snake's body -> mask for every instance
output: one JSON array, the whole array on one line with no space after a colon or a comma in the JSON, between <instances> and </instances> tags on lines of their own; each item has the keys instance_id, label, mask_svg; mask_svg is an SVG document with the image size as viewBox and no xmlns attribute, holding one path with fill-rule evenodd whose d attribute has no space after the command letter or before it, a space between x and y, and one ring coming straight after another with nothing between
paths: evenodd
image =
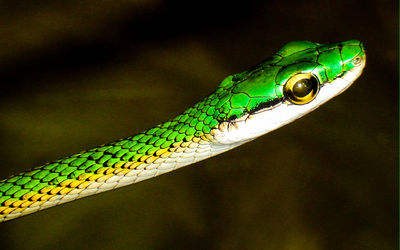
<instances>
[{"instance_id":1,"label":"snake's body","mask_svg":"<svg viewBox=\"0 0 400 250\"><path fill-rule=\"evenodd\" d=\"M316 108L328 100L344 91L360 74L365 64L365 56L363 45L358 41L354 40L340 43L325 45L303 41L288 43L269 59L249 70L227 77L212 94L196 104L180 115L155 127L133 136L55 161L0 181L0 221L4 221L86 196L145 180L210 157L254 139L259 136L293 121ZM305 92L298 86L289 83L299 78L294 84L304 82L303 75L307 81L318 84L314 92Z\"/></svg>"}]
</instances>

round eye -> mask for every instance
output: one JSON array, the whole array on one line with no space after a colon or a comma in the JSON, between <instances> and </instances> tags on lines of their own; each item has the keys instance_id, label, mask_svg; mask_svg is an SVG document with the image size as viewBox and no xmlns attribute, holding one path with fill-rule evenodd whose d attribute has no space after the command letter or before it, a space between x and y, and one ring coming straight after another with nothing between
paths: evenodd
<instances>
[{"instance_id":1,"label":"round eye","mask_svg":"<svg viewBox=\"0 0 400 250\"><path fill-rule=\"evenodd\" d=\"M300 73L302 74L297 74L290 78L286 83L284 87L284 92L285 96L289 99L289 101L295 104L304 104L308 103L313 100L316 96L319 90L319 81L315 76L310 73Z\"/></svg>"}]
</instances>

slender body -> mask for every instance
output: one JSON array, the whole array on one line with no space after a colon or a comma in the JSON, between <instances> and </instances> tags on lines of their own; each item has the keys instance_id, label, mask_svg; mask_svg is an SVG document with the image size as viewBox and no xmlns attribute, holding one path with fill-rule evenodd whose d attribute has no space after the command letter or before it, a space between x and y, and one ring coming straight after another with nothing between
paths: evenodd
<instances>
[{"instance_id":1,"label":"slender body","mask_svg":"<svg viewBox=\"0 0 400 250\"><path fill-rule=\"evenodd\" d=\"M151 178L176 169L213 156L238 146L293 121L315 109L323 103L347 89L361 73L365 65L365 51L360 41L352 40L344 42L326 45L304 41L292 42L285 45L270 58L254 67L241 73L229 76L224 80L213 93L187 110L179 116L136 135L91 149L44 165L0 181L0 222L11 219L63 203Z\"/></svg>"}]
</instances>

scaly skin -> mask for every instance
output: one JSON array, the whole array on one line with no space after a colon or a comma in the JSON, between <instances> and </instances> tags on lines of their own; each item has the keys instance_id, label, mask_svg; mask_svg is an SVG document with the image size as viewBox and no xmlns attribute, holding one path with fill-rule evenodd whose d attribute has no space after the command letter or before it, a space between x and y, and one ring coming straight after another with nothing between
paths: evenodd
<instances>
[{"instance_id":1,"label":"scaly skin","mask_svg":"<svg viewBox=\"0 0 400 250\"><path fill-rule=\"evenodd\" d=\"M353 59L357 56L364 57L363 44L354 40L336 44L323 45L304 41L288 43L270 58L251 69L235 75L228 76L213 93L178 116L164 123L136 135L49 163L0 181L0 221L4 221L79 198L144 180L212 156L244 143L250 139L236 140L226 144L229 127L245 117L256 116L260 111L271 110L283 103L288 103L283 92L283 87L290 77L299 73L310 72L317 76L321 85L327 84L356 67Z\"/></svg>"}]
</instances>

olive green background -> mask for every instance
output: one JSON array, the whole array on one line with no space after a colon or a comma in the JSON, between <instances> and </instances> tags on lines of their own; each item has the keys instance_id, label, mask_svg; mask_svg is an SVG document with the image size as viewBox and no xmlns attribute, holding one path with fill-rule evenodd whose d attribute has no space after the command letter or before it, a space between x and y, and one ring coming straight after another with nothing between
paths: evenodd
<instances>
[{"instance_id":1,"label":"olive green background","mask_svg":"<svg viewBox=\"0 0 400 250\"><path fill-rule=\"evenodd\" d=\"M0 249L397 249L398 239L398 30L398 1L349 1L246 1L239 3L228 1L145 1L54 0L50 1L0 1L0 137L0 176L5 177L88 148L134 134L173 117L211 92L226 75L239 72L265 59L287 42L294 40L308 40L322 43L358 39L364 42L367 53L367 66L364 73L349 90L302 119L232 151L168 174L141 183L87 198L0 224Z\"/></svg>"}]
</instances>

